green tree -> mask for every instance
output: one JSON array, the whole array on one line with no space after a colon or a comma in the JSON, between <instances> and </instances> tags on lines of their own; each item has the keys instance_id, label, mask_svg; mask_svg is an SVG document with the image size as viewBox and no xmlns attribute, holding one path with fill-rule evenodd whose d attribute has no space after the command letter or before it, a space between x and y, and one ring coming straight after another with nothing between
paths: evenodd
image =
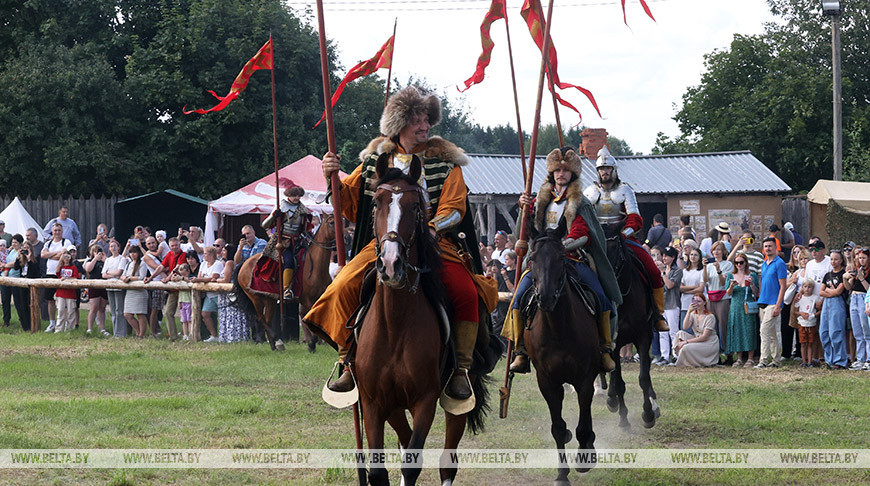
<instances>
[{"instance_id":1,"label":"green tree","mask_svg":"<svg viewBox=\"0 0 870 486\"><path fill-rule=\"evenodd\" d=\"M705 58L705 72L699 85L689 88L683 96L683 105L675 117L682 133L673 139L660 135L652 153L700 151L724 151L748 149L797 191L809 189L820 178L830 178L832 174L831 143L832 112L831 97L830 36L818 2L807 0L769 0L771 11L783 21L767 24L761 36L735 36L729 48L708 54ZM866 60L870 52L870 35L867 30L870 2L864 0L845 3L842 21L844 125L847 129L844 152L854 159L848 163L860 168L861 144L867 141L862 130L866 126L870 72Z\"/></svg>"}]
</instances>

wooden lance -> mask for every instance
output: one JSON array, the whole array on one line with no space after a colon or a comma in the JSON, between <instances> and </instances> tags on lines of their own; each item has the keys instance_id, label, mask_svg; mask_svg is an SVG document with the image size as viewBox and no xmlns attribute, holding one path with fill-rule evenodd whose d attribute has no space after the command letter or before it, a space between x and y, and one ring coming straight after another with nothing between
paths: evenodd
<instances>
[{"instance_id":1,"label":"wooden lance","mask_svg":"<svg viewBox=\"0 0 870 486\"><path fill-rule=\"evenodd\" d=\"M549 61L548 57L550 42L550 28L554 5L554 0L549 0L549 4L544 33L544 39L542 51L542 57L536 101L536 107L530 145L528 171L525 181L524 194L530 195L532 190L533 177L539 131L542 100L545 78L545 74ZM528 246L529 220L525 217L529 208L527 204L520 206L521 223L519 239L515 245L515 251L517 255L517 270L515 282L515 289L519 286L521 278L523 257L527 254ZM511 353L514 342L509 340L508 353L505 374L504 385L500 390L500 401L499 414L500 418L506 418L507 414L513 375L510 371Z\"/></svg>"},{"instance_id":2,"label":"wooden lance","mask_svg":"<svg viewBox=\"0 0 870 486\"><path fill-rule=\"evenodd\" d=\"M337 155L337 149L331 99L331 90L329 78L329 70L323 4L322 0L317 0L318 24L323 91L327 130L328 148L330 152ZM333 207L336 241L337 262L340 268L346 265L346 253L344 241L343 220L341 209L340 190L340 183L337 170L331 174L330 185L332 194L331 201ZM362 453L362 440L359 407L359 403L354 403L353 410L354 428L357 452ZM357 467L359 483L364 486L367 482L365 466Z\"/></svg>"}]
</instances>

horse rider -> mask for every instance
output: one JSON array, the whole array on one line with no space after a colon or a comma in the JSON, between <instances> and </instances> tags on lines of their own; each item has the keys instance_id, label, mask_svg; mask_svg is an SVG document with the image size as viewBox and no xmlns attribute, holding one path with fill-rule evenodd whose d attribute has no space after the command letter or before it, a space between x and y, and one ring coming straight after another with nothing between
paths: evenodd
<instances>
[{"instance_id":1,"label":"horse rider","mask_svg":"<svg viewBox=\"0 0 870 486\"><path fill-rule=\"evenodd\" d=\"M279 235L284 249L282 256L282 277L284 284L284 299L293 299L292 282L297 265L298 245L303 233L308 230L312 223L313 213L300 201L306 192L301 186L295 185L287 188L284 192L286 199L281 201L280 208L276 208L262 223L262 227L267 230L273 228L277 223L279 211L281 215L281 230L274 232L264 252L274 261L278 261L276 246Z\"/></svg>"},{"instance_id":2,"label":"horse rider","mask_svg":"<svg viewBox=\"0 0 870 486\"><path fill-rule=\"evenodd\" d=\"M633 189L626 183L622 182L618 177L616 160L605 145L599 152L596 164L598 180L585 189L584 194L594 206L599 220L605 230L607 238L611 238L620 233L626 244L641 262L645 270L647 280L652 288L652 296L659 314L655 318L654 330L661 332L667 332L669 328L663 316L664 308L664 284L660 271L652 258L636 238L637 232L642 229L643 223Z\"/></svg>"},{"instance_id":3,"label":"horse rider","mask_svg":"<svg viewBox=\"0 0 870 486\"><path fill-rule=\"evenodd\" d=\"M398 168L408 174L413 156L421 159L423 171L417 183L423 188L428 205L429 231L436 237L442 260L440 275L455 311L453 331L458 365L449 381L445 392L454 399L467 399L473 394L468 376L478 331L478 289L482 294L487 308L494 308L497 298L497 288L494 280L474 275L470 266L473 262L476 273L482 273L478 255L467 251L458 235L464 232L471 243L477 241L462 170L469 161L463 150L442 138L429 135L429 129L441 121L441 107L439 98L410 85L391 96L380 120L381 136L372 140L360 154L361 164L340 183L341 212L348 220L356 222L352 250L355 255L340 272L304 318L307 323L326 337L328 342L337 349L342 363L346 363L352 335L346 323L359 304L359 294L365 272L374 264L377 258L372 226L374 185L377 181L375 167L379 159L386 158L390 167ZM346 392L355 388L351 373L345 372L328 386L333 391ZM326 178L339 169L340 156L328 151L323 157L322 170Z\"/></svg>"},{"instance_id":4,"label":"horse rider","mask_svg":"<svg viewBox=\"0 0 870 486\"><path fill-rule=\"evenodd\" d=\"M611 312L622 300L616 277L606 256L606 241L591 204L583 195L580 177L582 168L581 158L571 146L551 151L546 160L547 177L533 202L526 192L520 196L519 205L527 204L532 223L537 231L541 232L558 227L563 220L568 229L563 243L567 250L566 257L573 265L582 281L596 293L601 304L598 327L601 356L600 363L602 370L611 371L616 366L611 356L613 338L611 322ZM503 328L503 335L516 343L516 354L509 370L518 373L529 373L530 367L523 340L523 320L520 308L521 297L532 285L532 276L526 271L522 277L512 302L510 314ZM597 275L584 260L584 256L577 253L582 248L591 259L597 271Z\"/></svg>"}]
</instances>

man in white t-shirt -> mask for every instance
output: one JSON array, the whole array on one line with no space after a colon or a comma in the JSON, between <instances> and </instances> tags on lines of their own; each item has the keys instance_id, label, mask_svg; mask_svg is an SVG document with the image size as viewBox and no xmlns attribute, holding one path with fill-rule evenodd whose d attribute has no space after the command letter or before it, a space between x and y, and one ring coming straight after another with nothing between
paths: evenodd
<instances>
[{"instance_id":1,"label":"man in white t-shirt","mask_svg":"<svg viewBox=\"0 0 870 486\"><path fill-rule=\"evenodd\" d=\"M825 274L834 270L830 262L830 257L826 255L825 245L820 238L815 237L810 240L809 247L812 259L807 263L806 268L805 278L814 280L816 283L814 290L814 296L819 296L820 285Z\"/></svg>"},{"instance_id":2,"label":"man in white t-shirt","mask_svg":"<svg viewBox=\"0 0 870 486\"><path fill-rule=\"evenodd\" d=\"M203 252L203 260L200 266L199 275L191 281L196 282L214 282L221 278L224 267L223 263L217 259L217 252L214 246L207 246ZM204 339L204 342L216 342L218 338L215 324L218 308L217 304L218 292L207 292L205 300L202 307L202 314L203 320L211 335L208 339Z\"/></svg>"},{"instance_id":3,"label":"man in white t-shirt","mask_svg":"<svg viewBox=\"0 0 870 486\"><path fill-rule=\"evenodd\" d=\"M63 253L66 248L73 244L67 239L63 238L64 226L59 223L54 223L51 228L51 238L44 245L40 255L41 258L46 260L46 278L57 278L56 273L59 258ZM56 288L44 288L43 294L48 306L49 322L49 326L45 332L51 332L55 331L57 307L54 298Z\"/></svg>"},{"instance_id":4,"label":"man in white t-shirt","mask_svg":"<svg viewBox=\"0 0 870 486\"><path fill-rule=\"evenodd\" d=\"M494 237L494 250L491 255L491 260L499 260L503 264L505 264L505 254L510 250L506 247L507 239L507 234L503 231L497 231Z\"/></svg>"}]
</instances>

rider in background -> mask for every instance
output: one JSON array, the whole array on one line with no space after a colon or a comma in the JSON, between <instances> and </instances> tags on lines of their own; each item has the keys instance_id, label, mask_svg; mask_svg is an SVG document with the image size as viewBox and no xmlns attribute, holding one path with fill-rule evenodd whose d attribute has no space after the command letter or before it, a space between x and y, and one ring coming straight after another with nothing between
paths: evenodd
<instances>
[{"instance_id":1,"label":"rider in background","mask_svg":"<svg viewBox=\"0 0 870 486\"><path fill-rule=\"evenodd\" d=\"M580 158L571 146L552 150L547 157L547 178L541 187L535 200L525 193L520 196L520 206L526 204L530 211L529 216L536 230L540 232L558 227L563 219L568 230L563 243L567 251L566 256L574 265L581 280L596 293L601 303L601 311L598 317L598 327L601 350L601 366L604 371L611 371L616 366L611 357L613 336L611 330L616 328L611 325L611 311L622 301L616 277L606 256L606 241L591 204L583 194L580 176L582 167ZM523 325L520 307L522 296L532 284L532 278L527 271L522 277L511 306L511 310L501 335L516 342L516 356L510 367L511 372L528 373L530 368L523 340ZM577 254L579 249L585 250L592 259L598 272L597 276L584 260L585 255Z\"/></svg>"},{"instance_id":2,"label":"rider in background","mask_svg":"<svg viewBox=\"0 0 870 486\"><path fill-rule=\"evenodd\" d=\"M270 229L277 224L276 217L280 209L281 216L281 231L273 234L263 253L270 256L274 253L272 249L276 243L278 234L282 235L281 240L284 250L282 256L282 275L285 299L294 299L292 285L294 273L297 267L297 243L302 233L310 227L312 219L312 213L300 200L305 193L304 189L300 186L293 186L286 189L284 193L287 199L281 201L280 208L276 208L262 224L263 229ZM277 259L277 255L271 258Z\"/></svg>"},{"instance_id":3,"label":"rider in background","mask_svg":"<svg viewBox=\"0 0 870 486\"><path fill-rule=\"evenodd\" d=\"M596 212L608 239L614 236L620 231L627 245L643 264L648 282L652 288L653 297L658 313L656 317L654 330L661 332L669 332L669 327L663 316L665 307L664 284L659 270L652 258L636 239L637 232L643 227L643 220L640 214L633 189L619 179L617 171L617 162L605 146L599 152L599 156L596 164L599 180L586 188L584 194L595 207Z\"/></svg>"}]
</instances>

